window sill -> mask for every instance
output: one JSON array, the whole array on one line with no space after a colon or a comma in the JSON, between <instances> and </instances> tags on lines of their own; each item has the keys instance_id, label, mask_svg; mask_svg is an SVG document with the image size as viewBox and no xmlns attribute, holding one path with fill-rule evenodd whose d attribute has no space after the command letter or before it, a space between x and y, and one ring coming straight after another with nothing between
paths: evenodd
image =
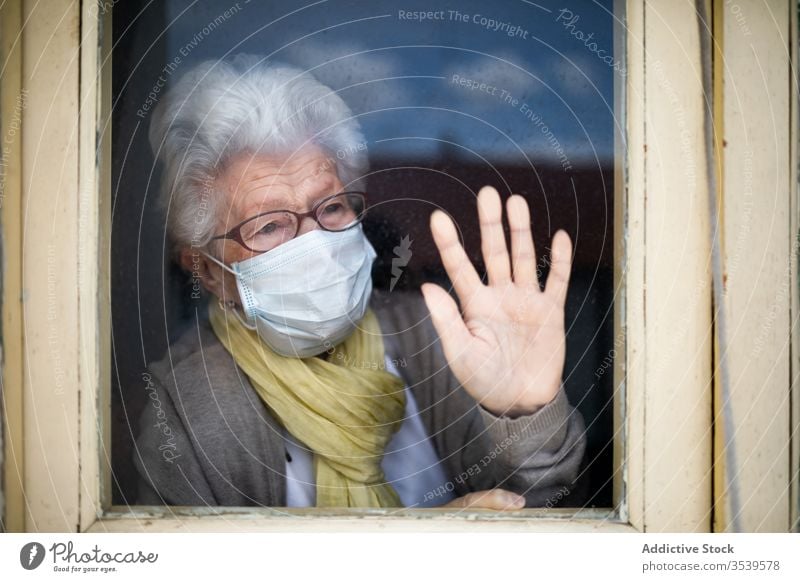
<instances>
[{"instance_id":1,"label":"window sill","mask_svg":"<svg viewBox=\"0 0 800 582\"><path fill-rule=\"evenodd\" d=\"M218 531L303 532L350 531L357 532L372 531L417 532L422 529L426 532L453 532L473 530L473 524L480 523L481 531L514 532L567 532L637 532L635 528L618 520L616 512L610 509L556 509L534 508L502 513L486 510L456 510L443 508L425 509L355 509L344 511L310 508L240 508L139 506L134 508L114 507L86 529L90 533L115 532L214 532Z\"/></svg>"}]
</instances>

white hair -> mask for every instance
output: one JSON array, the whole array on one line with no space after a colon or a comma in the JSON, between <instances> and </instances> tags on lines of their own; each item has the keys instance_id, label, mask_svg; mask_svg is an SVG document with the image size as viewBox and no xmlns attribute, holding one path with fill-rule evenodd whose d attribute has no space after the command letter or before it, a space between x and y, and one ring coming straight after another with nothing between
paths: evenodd
<instances>
[{"instance_id":1,"label":"white hair","mask_svg":"<svg viewBox=\"0 0 800 582\"><path fill-rule=\"evenodd\" d=\"M177 248L188 246L204 246L212 236L221 195L214 190L215 179L224 169L233 156L243 152L288 155L309 142L322 147L335 162L339 180L348 188L357 189L368 168L367 150L358 122L342 98L307 72L282 64L269 62L255 55L240 54L228 59L204 61L190 70L170 89L154 111L149 130L149 140L155 154L164 164L161 206L167 217L168 234Z\"/></svg>"}]
</instances>

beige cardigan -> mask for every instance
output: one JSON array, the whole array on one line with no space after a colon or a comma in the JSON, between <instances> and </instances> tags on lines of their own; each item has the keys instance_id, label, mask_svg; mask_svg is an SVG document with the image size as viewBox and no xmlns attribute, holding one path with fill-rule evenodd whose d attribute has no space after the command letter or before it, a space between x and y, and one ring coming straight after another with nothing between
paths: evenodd
<instances>
[{"instance_id":1,"label":"beige cardigan","mask_svg":"<svg viewBox=\"0 0 800 582\"><path fill-rule=\"evenodd\" d=\"M286 497L285 446L279 425L211 329L204 310L198 310L196 324L171 346L164 359L152 365L144 377L150 401L144 406L133 456L140 475L138 504L156 505L284 506ZM450 371L420 293L374 291L371 302L383 331L387 355L394 358L418 405L422 421L449 478L443 487L457 495L500 486L525 495L528 507L581 505L586 496L582 472L585 447L584 424L581 414L568 403L563 387L554 400L533 414L512 419L494 416L466 393Z\"/></svg>"}]
</instances>

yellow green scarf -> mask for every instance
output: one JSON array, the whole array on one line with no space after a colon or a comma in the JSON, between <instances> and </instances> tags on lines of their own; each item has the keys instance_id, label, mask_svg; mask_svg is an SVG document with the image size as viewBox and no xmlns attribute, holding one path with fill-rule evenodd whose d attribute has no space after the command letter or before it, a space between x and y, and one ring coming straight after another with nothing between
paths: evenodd
<instances>
[{"instance_id":1,"label":"yellow green scarf","mask_svg":"<svg viewBox=\"0 0 800 582\"><path fill-rule=\"evenodd\" d=\"M330 350L327 361L318 357L300 359L278 355L259 339L257 332L248 329L234 315L212 300L209 307L210 321L215 334L250 380L255 390L285 428L314 451L317 507L402 507L399 496L385 478L381 465L385 447L403 419L405 407L404 381L384 369L384 346L378 321L371 308L348 338Z\"/></svg>"}]
</instances>

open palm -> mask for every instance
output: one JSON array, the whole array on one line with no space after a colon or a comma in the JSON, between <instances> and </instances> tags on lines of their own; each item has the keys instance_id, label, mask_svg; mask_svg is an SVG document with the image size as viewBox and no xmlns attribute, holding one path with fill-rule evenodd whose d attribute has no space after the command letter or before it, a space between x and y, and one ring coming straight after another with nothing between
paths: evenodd
<instances>
[{"instance_id":1,"label":"open palm","mask_svg":"<svg viewBox=\"0 0 800 582\"><path fill-rule=\"evenodd\" d=\"M482 251L488 275L488 285L482 282L459 241L455 225L446 213L436 210L431 217L432 234L446 270L458 296L462 310L445 290L428 282L421 287L450 368L465 390L485 408L496 415L517 416L534 412L554 398L560 387L565 358L564 308L571 268L572 245L569 236L561 229L553 238L550 271L544 291L540 290L537 275L537 260L530 228L530 212L526 201L519 195L512 195L506 204L511 236L511 259L508 252L502 224L502 206L499 195L494 188L484 186L478 194L478 204Z\"/></svg>"}]
</instances>

